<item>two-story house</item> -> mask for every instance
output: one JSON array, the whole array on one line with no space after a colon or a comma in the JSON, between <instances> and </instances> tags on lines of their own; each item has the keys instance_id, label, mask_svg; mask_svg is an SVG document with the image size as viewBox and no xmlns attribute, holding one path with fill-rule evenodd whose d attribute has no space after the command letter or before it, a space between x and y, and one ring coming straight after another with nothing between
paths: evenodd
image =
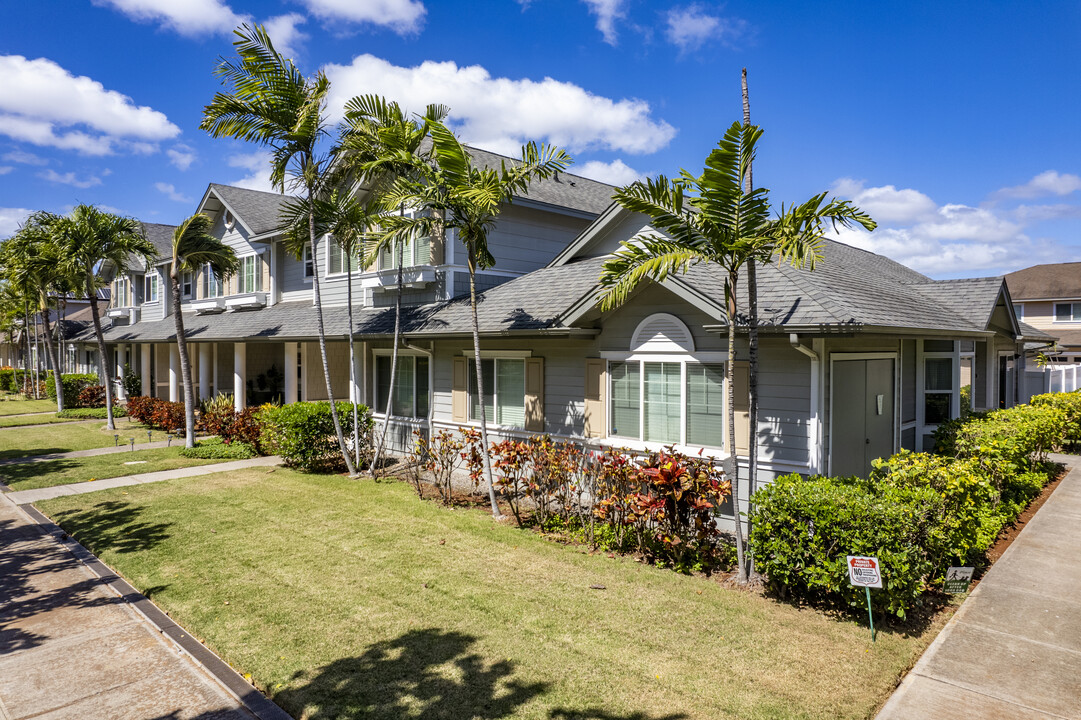
<instances>
[{"instance_id":1,"label":"two-story house","mask_svg":"<svg viewBox=\"0 0 1081 720\"><path fill-rule=\"evenodd\" d=\"M1007 274L1005 278L1019 318L1057 338L1058 351L1048 355L1051 362L1081 364L1081 261L1038 265Z\"/></svg>"}]
</instances>

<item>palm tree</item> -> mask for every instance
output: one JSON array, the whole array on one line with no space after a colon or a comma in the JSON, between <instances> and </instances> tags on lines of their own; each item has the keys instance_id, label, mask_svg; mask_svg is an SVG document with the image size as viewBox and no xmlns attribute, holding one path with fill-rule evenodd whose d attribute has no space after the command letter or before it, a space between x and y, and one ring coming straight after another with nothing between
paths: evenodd
<instances>
[{"instance_id":1,"label":"palm tree","mask_svg":"<svg viewBox=\"0 0 1081 720\"><path fill-rule=\"evenodd\" d=\"M664 175L655 180L638 181L616 192L615 199L626 209L648 215L654 228L663 233L636 237L633 242L625 242L602 269L600 305L605 312L623 303L643 279L661 281L671 274L685 272L688 267L704 262L717 264L725 271L728 330L728 361L725 368L728 408L728 446L732 461L732 491L739 580L746 583L748 574L739 499L739 472L736 457L733 367L735 356L735 332L739 317L737 294L739 278L749 262L769 262L777 255L791 264L812 269L821 254L821 240L827 222L846 227L855 222L870 230L875 228L874 220L849 202L829 198L822 192L804 203L782 209L773 217L766 188L748 189L746 181L763 130L756 126L735 122L726 131L722 140L707 158L702 175L695 176L682 169L679 179L670 182Z\"/></svg>"},{"instance_id":2,"label":"palm tree","mask_svg":"<svg viewBox=\"0 0 1081 720\"><path fill-rule=\"evenodd\" d=\"M429 153L421 154L421 147L430 123L444 121L449 111L443 105L429 105L424 115L414 120L396 103L375 95L355 96L346 103L344 121L338 148L339 169L345 174L345 183L358 182L367 184L368 208L375 208L398 179L403 177L418 178L421 164L427 162ZM374 265L382 253L390 250L397 258L397 279L395 305L395 317L389 385L383 430L373 456L371 470L374 475L378 470L390 425L389 421L395 393L400 341L404 254L405 243L402 238L391 233L374 232L369 235L371 241L362 262L366 268ZM349 324L351 337L353 329L350 300Z\"/></svg>"},{"instance_id":3,"label":"palm tree","mask_svg":"<svg viewBox=\"0 0 1081 720\"><path fill-rule=\"evenodd\" d=\"M77 287L81 287L89 301L99 356L99 377L104 387L108 429L115 429L112 407L113 390L107 363L107 350L102 329L97 291L104 281L103 274L111 267L117 275L125 273L133 260L139 260L150 269L157 252L145 235L143 227L137 220L108 213L88 205L78 205L69 215L59 218L52 226L55 239L62 252L61 268Z\"/></svg>"},{"instance_id":4,"label":"palm tree","mask_svg":"<svg viewBox=\"0 0 1081 720\"><path fill-rule=\"evenodd\" d=\"M234 88L232 93L216 93L210 104L206 106L200 127L214 137L230 137L255 143L272 149L271 182L282 192L288 187L302 192L297 200L307 205L308 235L302 244L294 233L285 245L301 260L309 243L314 254L317 244L317 200L321 189L327 185L330 158L318 150L327 133L326 103L330 82L322 70L307 79L290 60L277 51L263 26L246 24L235 30L238 61L221 59L215 73ZM350 475L356 474L344 437L332 390L318 272L313 275L313 302L316 312L320 353L334 428L342 455Z\"/></svg>"},{"instance_id":5,"label":"palm tree","mask_svg":"<svg viewBox=\"0 0 1081 720\"><path fill-rule=\"evenodd\" d=\"M182 313L181 294L181 275L186 272L192 272L201 267L223 279L235 274L239 268L239 262L233 250L219 239L209 234L213 222L209 216L199 213L184 220L174 231L171 246L170 287L184 394L186 431L186 448L194 447L194 418L195 396Z\"/></svg>"},{"instance_id":6,"label":"palm tree","mask_svg":"<svg viewBox=\"0 0 1081 720\"><path fill-rule=\"evenodd\" d=\"M470 300L477 394L480 399L480 428L485 474L493 515L500 517L493 481L487 432L475 282L476 270L493 267L496 261L487 247L487 237L495 222L502 205L512 203L514 196L525 192L533 180L546 178L568 166L573 161L564 150L547 146L538 149L534 142L523 146L521 161L509 165L504 161L499 169L475 166L470 155L450 130L441 122L431 122L429 129L433 144L435 164L422 167L424 173L416 180L401 178L385 200L387 207L410 206L431 211L411 218L403 215L385 217L383 222L388 242L401 242L410 238L429 235L442 228L455 229L466 250L470 284Z\"/></svg>"}]
</instances>

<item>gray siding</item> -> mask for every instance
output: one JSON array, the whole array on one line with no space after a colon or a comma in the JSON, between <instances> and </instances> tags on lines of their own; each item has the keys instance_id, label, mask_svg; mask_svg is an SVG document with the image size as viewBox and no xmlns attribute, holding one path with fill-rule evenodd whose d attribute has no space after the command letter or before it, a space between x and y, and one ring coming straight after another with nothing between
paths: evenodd
<instances>
[{"instance_id":1,"label":"gray siding","mask_svg":"<svg viewBox=\"0 0 1081 720\"><path fill-rule=\"evenodd\" d=\"M727 351L727 339L715 333L708 333L703 329L703 325L716 325L718 320L692 306L671 292L657 285L649 285L633 297L629 303L614 311L604 319L601 333L598 338L598 349L608 351L628 351L636 328L642 320L655 313L669 313L681 319L691 331L697 351Z\"/></svg>"},{"instance_id":2,"label":"gray siding","mask_svg":"<svg viewBox=\"0 0 1081 720\"><path fill-rule=\"evenodd\" d=\"M488 247L496 261L494 268L505 272L526 273L546 265L571 243L590 222L584 219L513 205L502 208L497 223L488 236ZM464 265L466 259L464 251L459 256L456 245L455 264Z\"/></svg>"},{"instance_id":3,"label":"gray siding","mask_svg":"<svg viewBox=\"0 0 1081 720\"><path fill-rule=\"evenodd\" d=\"M809 462L810 385L811 381L810 359L797 351L787 342L764 338L760 343L759 364L759 408L758 437L760 445L759 457L764 460L801 464Z\"/></svg>"},{"instance_id":4,"label":"gray siding","mask_svg":"<svg viewBox=\"0 0 1081 720\"><path fill-rule=\"evenodd\" d=\"M274 249L278 282L277 287L280 301L292 301L310 299L312 291L312 279L304 277L304 263L286 250L283 243L277 241L274 245Z\"/></svg>"}]
</instances>

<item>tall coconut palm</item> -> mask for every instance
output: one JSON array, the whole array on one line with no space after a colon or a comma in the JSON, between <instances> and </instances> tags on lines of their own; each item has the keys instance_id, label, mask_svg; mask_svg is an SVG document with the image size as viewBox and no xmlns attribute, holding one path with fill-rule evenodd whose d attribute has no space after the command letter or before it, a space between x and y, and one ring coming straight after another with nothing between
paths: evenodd
<instances>
[{"instance_id":1,"label":"tall coconut palm","mask_svg":"<svg viewBox=\"0 0 1081 720\"><path fill-rule=\"evenodd\" d=\"M425 166L419 179L401 178L385 200L388 208L407 206L430 212L412 217L391 215L382 220L389 242L399 242L432 233L442 227L455 230L466 251L470 282L470 300L477 394L479 398L480 426L484 469L493 515L501 516L494 489L488 440L477 309L475 276L478 270L493 267L495 260L488 248L487 238L503 205L511 203L514 197L525 192L533 180L545 178L566 168L573 161L564 150L546 145L538 149L534 142L523 146L521 160L495 168L476 166L466 149L442 122L432 122L429 126L434 152L434 165Z\"/></svg>"},{"instance_id":2,"label":"tall coconut palm","mask_svg":"<svg viewBox=\"0 0 1081 720\"><path fill-rule=\"evenodd\" d=\"M143 226L137 220L108 213L89 205L80 205L51 225L57 243L62 249L62 269L83 290L90 304L92 321L97 342L99 359L99 377L105 389L107 429L116 429L112 407L113 389L108 366L107 351L101 321L97 291L104 283L104 273L112 269L117 275L125 273L134 260L141 261L146 268L151 267L156 255L155 246L146 238Z\"/></svg>"},{"instance_id":3,"label":"tall coconut palm","mask_svg":"<svg viewBox=\"0 0 1081 720\"><path fill-rule=\"evenodd\" d=\"M195 395L182 312L181 277L184 272L193 272L202 267L224 280L239 270L239 262L233 250L219 239L208 234L214 223L208 215L198 213L181 222L174 231L171 246L171 259L169 268L172 305L184 393L186 433L186 448L194 448L194 420Z\"/></svg>"},{"instance_id":4,"label":"tall coconut palm","mask_svg":"<svg viewBox=\"0 0 1081 720\"><path fill-rule=\"evenodd\" d=\"M210 104L206 106L200 127L214 137L229 137L255 143L272 150L270 180L282 193L287 189L298 192L298 200L307 206L308 233L304 243L286 241L288 249L299 259L303 259L306 245L315 253L317 246L317 201L321 186L326 186L330 162L328 154L321 151L321 144L328 134L326 104L330 83L324 72L318 71L310 78L305 77L292 61L277 51L264 27L244 24L234 32L239 37L234 43L238 60L221 59L215 72L224 84L232 85L232 93L216 93ZM333 423L340 450L350 475L355 475L355 468L344 438L331 383L319 275L317 271L313 277L313 295L321 359Z\"/></svg>"},{"instance_id":5,"label":"tall coconut palm","mask_svg":"<svg viewBox=\"0 0 1081 720\"><path fill-rule=\"evenodd\" d=\"M846 227L855 222L870 230L876 226L872 219L848 201L829 199L824 192L801 204L782 208L776 217L772 212L767 188L748 189L746 181L763 130L756 126L734 122L726 131L722 140L707 158L702 175L695 176L683 170L675 182L664 178L636 182L616 192L615 198L624 208L647 215L660 234L650 233L625 243L605 264L601 276L600 308L607 311L623 303L644 279L659 281L699 263L713 263L724 270L728 331L728 361L724 370L727 388L728 446L732 461L732 493L739 580L746 583L748 573L740 499L739 469L736 454L733 369L739 309L737 302L738 282L748 262L768 262L777 256L794 265L812 269L821 254L822 237L827 223Z\"/></svg>"},{"instance_id":6,"label":"tall coconut palm","mask_svg":"<svg viewBox=\"0 0 1081 720\"><path fill-rule=\"evenodd\" d=\"M374 208L381 203L385 194L400 177L418 178L422 166L430 159L430 152L422 152L422 145L430 123L444 121L449 111L446 106L429 104L423 116L412 118L396 103L375 95L356 96L346 103L344 120L338 147L338 167L347 180L364 186L368 208ZM395 317L388 396L386 402L384 427L372 459L372 474L377 473L390 427L390 418L395 396L401 328L404 254L405 242L393 233L370 232L366 256L362 262L365 267L373 266L384 252L390 252L397 260L397 278L395 304ZM354 325L350 314L350 334Z\"/></svg>"}]
</instances>

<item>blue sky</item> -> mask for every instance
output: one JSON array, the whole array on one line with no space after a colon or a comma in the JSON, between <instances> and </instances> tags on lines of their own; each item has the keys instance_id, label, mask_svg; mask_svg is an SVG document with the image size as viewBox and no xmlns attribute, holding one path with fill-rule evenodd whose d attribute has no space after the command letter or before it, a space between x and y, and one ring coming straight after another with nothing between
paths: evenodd
<instances>
[{"instance_id":1,"label":"blue sky","mask_svg":"<svg viewBox=\"0 0 1081 720\"><path fill-rule=\"evenodd\" d=\"M771 188L775 203L798 201L825 189L855 200L881 222L876 233L845 232L840 239L888 255L937 278L994 274L1038 263L1081 259L1081 5L1071 2L874 3L650 2L631 0L508 0L462 3L419 0L39 0L0 6L0 237L11 232L29 209L63 211L80 202L95 203L148 221L174 223L193 213L209 181L266 187L266 157L257 147L208 137L198 129L202 108L220 86L212 72L218 56L231 54L231 28L247 18L265 23L306 73L325 67L334 86L333 113L351 95L377 91L418 110L426 101L447 103L462 140L511 154L525 140L551 141L566 147L577 161L574 171L618 184L643 176L698 169L729 123L740 118L740 68L749 68L753 120L766 130L755 172L756 184Z\"/></svg>"}]
</instances>

